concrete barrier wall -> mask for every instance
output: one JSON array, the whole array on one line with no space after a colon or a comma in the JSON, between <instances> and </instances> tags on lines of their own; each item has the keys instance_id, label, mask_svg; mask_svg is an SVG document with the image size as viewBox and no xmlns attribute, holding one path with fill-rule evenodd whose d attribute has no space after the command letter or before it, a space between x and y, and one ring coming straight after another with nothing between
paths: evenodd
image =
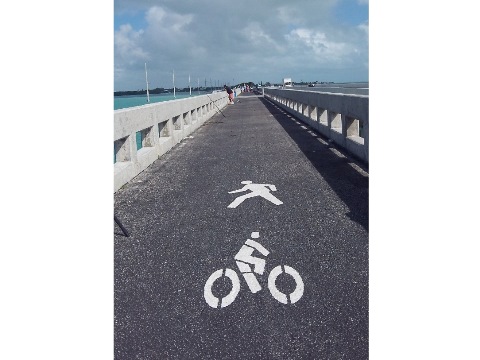
<instances>
[{"instance_id":1,"label":"concrete barrier wall","mask_svg":"<svg viewBox=\"0 0 480 360\"><path fill-rule=\"evenodd\" d=\"M314 92L301 90L288 90L268 88L264 88L264 96L297 118L304 122L342 147L360 159L368 163L369 155L369 97L364 95L352 95Z\"/></svg>"},{"instance_id":2,"label":"concrete barrier wall","mask_svg":"<svg viewBox=\"0 0 480 360\"><path fill-rule=\"evenodd\" d=\"M200 127L207 120L227 105L228 98L225 91L211 94L151 104L114 111L114 192L136 176L173 147Z\"/></svg>"}]
</instances>

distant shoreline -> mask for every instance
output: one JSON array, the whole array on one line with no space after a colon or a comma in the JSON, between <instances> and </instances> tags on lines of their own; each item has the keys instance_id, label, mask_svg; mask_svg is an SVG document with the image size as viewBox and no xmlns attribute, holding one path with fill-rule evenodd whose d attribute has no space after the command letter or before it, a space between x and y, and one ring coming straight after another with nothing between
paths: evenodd
<instances>
[{"instance_id":1,"label":"distant shoreline","mask_svg":"<svg viewBox=\"0 0 480 360\"><path fill-rule=\"evenodd\" d=\"M322 82L315 81L311 82L294 82L294 86L300 87L304 86L308 86L310 84L314 84L319 87L322 86L326 86L348 84L368 84L368 81L344 82ZM134 90L126 91L115 91L113 96L142 95L146 95L146 89L132 91ZM168 94L173 94L173 88L157 88L149 90L149 95ZM223 87L197 87L193 88L192 86L191 91L194 92L211 92L215 90L223 90ZM181 93L190 92L190 88L175 88L175 92ZM281 84L273 84L267 83L257 86L266 86L266 84L270 84L269 86L281 86ZM242 85L240 83L234 87Z\"/></svg>"},{"instance_id":2,"label":"distant shoreline","mask_svg":"<svg viewBox=\"0 0 480 360\"><path fill-rule=\"evenodd\" d=\"M118 91L114 92L114 96L127 96L142 95L146 95L147 93L145 89L134 91ZM149 90L149 95L165 95L174 93L173 89L155 88L157 89ZM196 93L200 91L201 92L211 92L216 88L205 88L199 87L201 88L192 88L191 91ZM175 91L177 93L190 93L190 88L184 88L180 89L176 88Z\"/></svg>"}]
</instances>

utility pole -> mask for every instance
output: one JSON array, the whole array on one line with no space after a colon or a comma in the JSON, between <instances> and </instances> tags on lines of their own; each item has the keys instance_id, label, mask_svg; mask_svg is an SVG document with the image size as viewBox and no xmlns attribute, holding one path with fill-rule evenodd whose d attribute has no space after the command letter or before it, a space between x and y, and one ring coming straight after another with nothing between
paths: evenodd
<instances>
[{"instance_id":1,"label":"utility pole","mask_svg":"<svg viewBox=\"0 0 480 360\"><path fill-rule=\"evenodd\" d=\"M173 78L172 76L173 82L173 88L174 98L176 98L175 91L175 84L174 69L173 71Z\"/></svg>"},{"instance_id":2,"label":"utility pole","mask_svg":"<svg viewBox=\"0 0 480 360\"><path fill-rule=\"evenodd\" d=\"M147 70L146 61L145 63L145 71L146 81L147 91L146 89L147 93L147 103L151 102L150 101L149 96L148 79L147 74Z\"/></svg>"}]
</instances>

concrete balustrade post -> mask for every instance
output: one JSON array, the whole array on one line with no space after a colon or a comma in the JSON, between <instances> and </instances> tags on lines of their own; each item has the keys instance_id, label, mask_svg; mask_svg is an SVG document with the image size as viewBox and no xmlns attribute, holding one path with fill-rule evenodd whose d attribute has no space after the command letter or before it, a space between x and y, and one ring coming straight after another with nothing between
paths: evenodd
<instances>
[{"instance_id":1,"label":"concrete balustrade post","mask_svg":"<svg viewBox=\"0 0 480 360\"><path fill-rule=\"evenodd\" d=\"M345 120L346 136L348 137L355 136L359 136L359 121L353 117L345 116Z\"/></svg>"},{"instance_id":2,"label":"concrete balustrade post","mask_svg":"<svg viewBox=\"0 0 480 360\"><path fill-rule=\"evenodd\" d=\"M129 150L127 150L130 155L128 160L134 163L137 161L137 151L136 136L136 132L127 137L126 144L126 145L128 149Z\"/></svg>"},{"instance_id":3,"label":"concrete balustrade post","mask_svg":"<svg viewBox=\"0 0 480 360\"><path fill-rule=\"evenodd\" d=\"M368 122L368 96L364 95L355 95L324 93L299 90L267 89L264 89L264 96L280 106L288 112L307 124L314 128L337 144L368 163L369 137L368 131L369 127ZM360 133L360 123L362 128Z\"/></svg>"},{"instance_id":4,"label":"concrete balustrade post","mask_svg":"<svg viewBox=\"0 0 480 360\"><path fill-rule=\"evenodd\" d=\"M114 142L114 147L116 162L127 162L131 160L131 150L129 142L129 137L125 137Z\"/></svg>"}]
</instances>

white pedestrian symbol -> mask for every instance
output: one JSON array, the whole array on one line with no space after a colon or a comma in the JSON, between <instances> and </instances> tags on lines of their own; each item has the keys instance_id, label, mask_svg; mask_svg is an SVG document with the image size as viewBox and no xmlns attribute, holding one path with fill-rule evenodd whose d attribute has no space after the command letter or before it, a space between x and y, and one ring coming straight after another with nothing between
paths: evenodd
<instances>
[{"instance_id":1,"label":"white pedestrian symbol","mask_svg":"<svg viewBox=\"0 0 480 360\"><path fill-rule=\"evenodd\" d=\"M271 184L255 184L250 181L242 181L241 183L245 185L243 188L236 190L228 192L229 194L242 192L250 190L251 192L244 195L238 196L227 208L235 208L239 205L245 200L256 196L260 196L276 205L280 205L284 203L269 192L272 191L277 191L276 186Z\"/></svg>"},{"instance_id":2,"label":"white pedestrian symbol","mask_svg":"<svg viewBox=\"0 0 480 360\"><path fill-rule=\"evenodd\" d=\"M215 270L207 280L204 287L204 297L208 305L214 308L223 308L230 305L236 298L240 290L240 280L236 272L228 268ZM304 292L304 283L299 273L292 267L285 265L279 265L272 269L268 277L268 288L272 296L281 303L286 304L293 304L300 300ZM252 255L256 251L267 258L269 251L256 241L249 238L235 256L236 264L240 272L243 276L251 293L258 293L262 288L254 273L263 275L265 270L266 260ZM213 294L212 289L215 281L223 277L224 276L229 278L232 286L229 294L220 299ZM293 279L295 283L295 288L293 292L287 295L279 290L276 285L276 278L283 273L290 275ZM252 232L251 236L254 240L259 238L259 232ZM253 268L249 265L253 265Z\"/></svg>"}]
</instances>

